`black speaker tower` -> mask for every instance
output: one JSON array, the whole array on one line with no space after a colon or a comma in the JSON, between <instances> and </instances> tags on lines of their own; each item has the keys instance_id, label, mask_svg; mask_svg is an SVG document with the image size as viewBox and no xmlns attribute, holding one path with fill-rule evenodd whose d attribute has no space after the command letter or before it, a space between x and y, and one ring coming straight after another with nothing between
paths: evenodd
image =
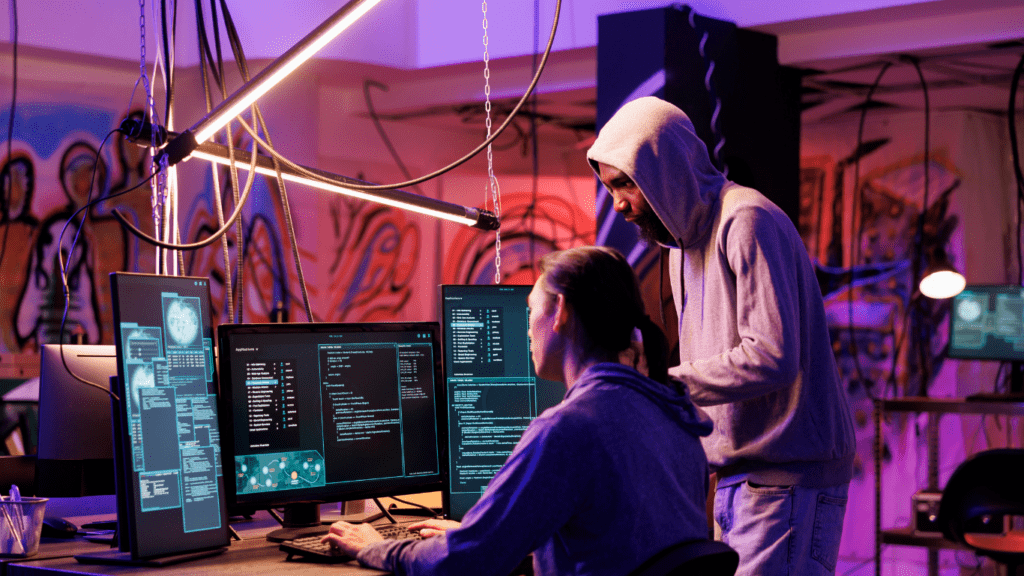
<instances>
[{"instance_id":1,"label":"black speaker tower","mask_svg":"<svg viewBox=\"0 0 1024 576\"><path fill-rule=\"evenodd\" d=\"M689 115L698 133L712 154L717 144L725 139L718 156L728 169L729 179L758 190L779 206L798 224L799 202L800 71L779 65L777 58L777 39L772 35L738 28L732 23L692 14L689 6L677 6L600 16L598 22L597 126L598 130L631 95L657 95L678 106ZM721 103L716 121L718 133L711 127L714 110ZM705 79L713 61L709 92Z\"/></svg>"}]
</instances>

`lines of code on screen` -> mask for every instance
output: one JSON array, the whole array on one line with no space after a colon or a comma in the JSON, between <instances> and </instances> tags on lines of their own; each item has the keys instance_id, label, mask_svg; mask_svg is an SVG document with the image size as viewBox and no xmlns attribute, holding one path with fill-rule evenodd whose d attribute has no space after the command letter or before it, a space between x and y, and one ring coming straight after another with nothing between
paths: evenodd
<instances>
[{"instance_id":1,"label":"lines of code on screen","mask_svg":"<svg viewBox=\"0 0 1024 576\"><path fill-rule=\"evenodd\" d=\"M532 287L519 285L474 285L470 286L443 286L442 293L446 350L445 355L449 418L449 484L447 489L450 515L457 520L476 502L490 480L502 466L532 420L545 409L560 402L565 390L563 384L537 379L531 362L527 332L529 311L525 301Z\"/></svg>"}]
</instances>

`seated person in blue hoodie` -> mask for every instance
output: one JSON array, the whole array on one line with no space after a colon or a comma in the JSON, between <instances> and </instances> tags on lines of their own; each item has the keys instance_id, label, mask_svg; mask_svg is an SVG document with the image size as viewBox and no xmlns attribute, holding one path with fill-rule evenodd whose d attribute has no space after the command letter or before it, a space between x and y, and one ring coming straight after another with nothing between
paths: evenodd
<instances>
[{"instance_id":1,"label":"seated person in blue hoodie","mask_svg":"<svg viewBox=\"0 0 1024 576\"><path fill-rule=\"evenodd\" d=\"M373 527L337 522L325 538L367 566L406 575L506 575L531 551L536 575L626 575L656 553L675 543L709 537L705 505L708 488L707 461L699 439L712 431L709 420L693 406L685 390L668 386L664 335L646 314L635 274L621 254L605 247L583 247L545 255L540 264L541 275L529 296L531 353L539 377L566 383L567 391L563 402L536 417L481 498L460 523L432 520L411 526L433 536L422 540L382 541ZM618 362L620 353L630 348L635 327L641 330L651 379Z\"/></svg>"}]
</instances>

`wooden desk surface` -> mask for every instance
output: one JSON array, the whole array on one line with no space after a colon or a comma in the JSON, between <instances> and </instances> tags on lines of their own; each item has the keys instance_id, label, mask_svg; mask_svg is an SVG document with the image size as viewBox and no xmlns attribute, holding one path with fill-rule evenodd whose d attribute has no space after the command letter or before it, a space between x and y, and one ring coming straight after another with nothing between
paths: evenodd
<instances>
[{"instance_id":1,"label":"wooden desk surface","mask_svg":"<svg viewBox=\"0 0 1024 576\"><path fill-rule=\"evenodd\" d=\"M82 574L156 574L163 576L200 575L267 575L284 576L295 574L318 574L328 570L335 574L379 575L385 572L360 567L356 561L337 564L323 564L298 560L286 561L287 554L279 550L279 544L266 541L266 534L279 526L264 512L259 512L252 521L244 521L230 524L242 538L241 542L233 539L227 551L217 556L159 568L81 564L72 557L76 554L109 550L108 546L86 541L80 536L70 540L43 540L38 555L27 559L6 560L0 567L0 576L32 576Z\"/></svg>"}]
</instances>

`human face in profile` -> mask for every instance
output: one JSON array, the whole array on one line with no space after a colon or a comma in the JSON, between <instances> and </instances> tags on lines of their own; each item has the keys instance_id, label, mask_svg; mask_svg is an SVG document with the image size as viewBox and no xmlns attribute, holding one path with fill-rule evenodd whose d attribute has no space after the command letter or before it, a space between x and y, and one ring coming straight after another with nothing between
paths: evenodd
<instances>
[{"instance_id":1,"label":"human face in profile","mask_svg":"<svg viewBox=\"0 0 1024 576\"><path fill-rule=\"evenodd\" d=\"M641 191L632 178L619 169L604 163L598 163L600 179L613 198L613 209L622 215L627 221L636 225L643 240L649 244L671 244L673 238L649 204Z\"/></svg>"}]
</instances>

